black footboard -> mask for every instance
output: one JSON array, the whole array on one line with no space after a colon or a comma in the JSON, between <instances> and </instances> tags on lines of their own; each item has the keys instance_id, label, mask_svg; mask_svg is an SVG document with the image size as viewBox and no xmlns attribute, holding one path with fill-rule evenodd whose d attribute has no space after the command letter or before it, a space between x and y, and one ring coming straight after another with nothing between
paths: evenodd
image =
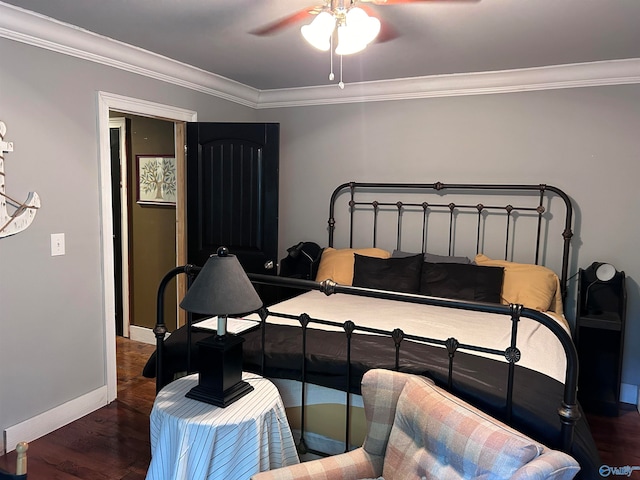
<instances>
[{"instance_id":1,"label":"black footboard","mask_svg":"<svg viewBox=\"0 0 640 480\"><path fill-rule=\"evenodd\" d=\"M523 316L537 321L553 332L564 349L567 366L561 401L556 408L561 425L560 444L555 446L569 452L572 446L574 427L580 416L576 398L577 390L578 366L576 349L570 337L562 327L543 313L516 305L501 305L459 301L340 285L330 281L318 282L259 275L249 275L253 282L321 291L328 295L343 294L363 296L490 313L508 315L512 323L510 344L503 351L476 345L464 344L452 337L445 340L406 334L398 329L387 331L360 326L348 321L343 324L324 319L315 319L302 312L299 316L271 312L267 309L262 309L261 352L259 365L261 373L268 374L270 367L266 355L269 347L266 332L276 326L268 323L269 317L279 317L299 320L302 333L299 344L293 348L299 349L298 362L293 364L299 367L299 374L288 374L293 378L304 383L309 381L308 331L314 326L328 325L342 328L345 346L344 359L335 359L341 366L345 380L342 389L348 392L358 388L363 369L374 368L381 365L397 370L429 372L444 387L456 393L454 378L461 378L455 374L456 361L460 354L479 352L505 358L507 367L502 381L505 393L503 406L492 410L501 412L500 418L507 423L512 424L514 405L515 372L521 355L516 341L519 321ZM381 363L366 360L354 366L352 343L353 335L359 333L385 337L393 341L392 358L380 359ZM405 346L412 348L407 354L414 355L419 345L440 347L434 351L446 356L446 371L444 375L435 371L432 365L416 364L407 367L407 362L402 362ZM290 358L280 357L284 365L291 365ZM317 377L312 383L323 384ZM378 347L376 357L380 357L381 351ZM320 369L331 368L324 364ZM348 446L348 430L346 440ZM497 381L494 375L492 381Z\"/></svg>"}]
</instances>

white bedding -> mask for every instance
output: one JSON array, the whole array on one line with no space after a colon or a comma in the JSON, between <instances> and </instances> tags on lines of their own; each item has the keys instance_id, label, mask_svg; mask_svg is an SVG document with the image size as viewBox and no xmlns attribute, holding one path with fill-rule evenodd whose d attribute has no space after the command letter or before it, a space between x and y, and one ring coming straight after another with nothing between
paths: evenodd
<instances>
[{"instance_id":1,"label":"white bedding","mask_svg":"<svg viewBox=\"0 0 640 480\"><path fill-rule=\"evenodd\" d=\"M461 343L496 349L503 351L510 345L511 321L509 316L412 303L342 294L335 294L328 296L318 291L311 291L268 308L271 312L284 313L295 315L306 313L313 318L342 322L350 320L359 326L365 326L390 331L398 327L408 334L422 336L444 340L453 336ZM517 345L521 352L521 359L517 364L540 372L563 383L565 379L566 359L562 346L553 333L544 326L533 320L522 317L519 323ZM292 325L299 325L299 321L270 316L269 321L273 323ZM550 317L557 321L568 331L566 321L556 314L548 313ZM505 361L503 356L499 357L478 352L468 352L474 354ZM342 329L312 324L313 328L340 330Z\"/></svg>"}]
</instances>

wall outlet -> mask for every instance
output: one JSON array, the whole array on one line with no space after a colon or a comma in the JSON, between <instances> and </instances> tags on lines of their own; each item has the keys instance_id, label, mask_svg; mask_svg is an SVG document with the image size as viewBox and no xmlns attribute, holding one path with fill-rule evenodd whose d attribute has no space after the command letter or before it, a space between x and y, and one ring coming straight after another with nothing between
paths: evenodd
<instances>
[{"instance_id":1,"label":"wall outlet","mask_svg":"<svg viewBox=\"0 0 640 480\"><path fill-rule=\"evenodd\" d=\"M65 255L65 233L59 233L57 234L51 234L51 256Z\"/></svg>"}]
</instances>

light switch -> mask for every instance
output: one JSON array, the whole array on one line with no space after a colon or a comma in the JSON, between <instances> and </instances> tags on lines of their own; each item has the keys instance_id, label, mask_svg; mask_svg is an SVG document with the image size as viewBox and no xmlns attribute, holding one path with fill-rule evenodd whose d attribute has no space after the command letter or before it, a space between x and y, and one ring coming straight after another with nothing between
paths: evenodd
<instances>
[{"instance_id":1,"label":"light switch","mask_svg":"<svg viewBox=\"0 0 640 480\"><path fill-rule=\"evenodd\" d=\"M51 256L65 255L65 237L64 233L59 233L55 234L51 234Z\"/></svg>"}]
</instances>

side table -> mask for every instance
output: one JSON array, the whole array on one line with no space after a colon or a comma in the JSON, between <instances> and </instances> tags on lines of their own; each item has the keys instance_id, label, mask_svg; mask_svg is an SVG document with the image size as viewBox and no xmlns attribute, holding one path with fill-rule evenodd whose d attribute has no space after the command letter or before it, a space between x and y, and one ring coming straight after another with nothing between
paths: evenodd
<instances>
[{"instance_id":1,"label":"side table","mask_svg":"<svg viewBox=\"0 0 640 480\"><path fill-rule=\"evenodd\" d=\"M253 386L254 390L225 409L184 397L186 393L198 383L198 375L194 374L176 380L164 387L157 395L150 417L150 433L152 458L145 480L243 480L258 472L300 463L283 404L277 389L270 381L258 375L244 372L243 379Z\"/></svg>"},{"instance_id":2,"label":"side table","mask_svg":"<svg viewBox=\"0 0 640 480\"><path fill-rule=\"evenodd\" d=\"M613 278L605 282L597 280L593 266L586 269L579 269L578 294L575 339L580 364L578 398L585 412L609 416L617 416L619 412L619 403L626 317L626 277L624 271L616 271Z\"/></svg>"}]
</instances>

